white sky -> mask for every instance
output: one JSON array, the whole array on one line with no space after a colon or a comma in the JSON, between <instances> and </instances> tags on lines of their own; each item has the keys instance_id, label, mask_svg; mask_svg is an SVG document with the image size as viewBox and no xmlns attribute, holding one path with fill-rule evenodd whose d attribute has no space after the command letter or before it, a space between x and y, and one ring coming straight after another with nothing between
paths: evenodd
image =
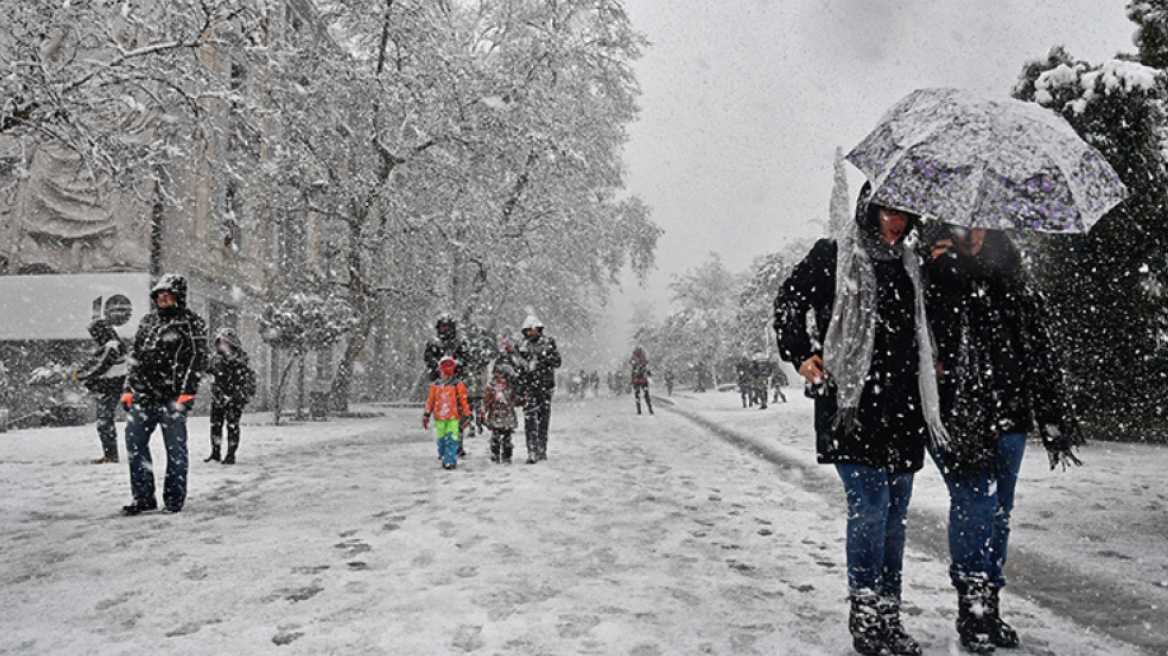
<instances>
[{"instance_id":1,"label":"white sky","mask_svg":"<svg viewBox=\"0 0 1168 656\"><path fill-rule=\"evenodd\" d=\"M1025 61L1041 58L1055 45L1065 46L1074 57L1095 63L1135 49L1131 41L1135 26L1125 17L1126 0L679 0L625 0L634 26L653 42L635 67L643 90L641 119L631 127L626 157L630 190L651 205L654 221L666 231L658 243L657 270L645 291L630 282L617 302L618 315L634 300L654 299L659 315L667 309L669 275L686 272L716 250L731 271L742 271L755 256L780 250L787 239L820 237L827 212L835 149L854 147L894 102L917 87L952 86L1007 96ZM854 170L853 193L861 180Z\"/></svg>"}]
</instances>

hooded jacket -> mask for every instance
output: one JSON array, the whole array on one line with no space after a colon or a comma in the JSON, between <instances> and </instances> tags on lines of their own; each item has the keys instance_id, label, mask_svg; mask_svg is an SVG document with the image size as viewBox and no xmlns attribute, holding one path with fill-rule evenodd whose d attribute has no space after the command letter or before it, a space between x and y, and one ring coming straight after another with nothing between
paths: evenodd
<instances>
[{"instance_id":1,"label":"hooded jacket","mask_svg":"<svg viewBox=\"0 0 1168 656\"><path fill-rule=\"evenodd\" d=\"M539 332L534 340L524 337L517 346L513 360L520 373L520 388L525 393L537 393L555 390L555 369L561 366L562 360L554 339L543 333L543 324L533 316L528 316L523 325L523 330L534 329Z\"/></svg>"},{"instance_id":2,"label":"hooded jacket","mask_svg":"<svg viewBox=\"0 0 1168 656\"><path fill-rule=\"evenodd\" d=\"M95 348L90 357L75 374L75 378L80 381L94 394L119 394L123 389L127 372L126 357L128 348L109 322L103 319L96 319L88 326L88 330L95 343Z\"/></svg>"},{"instance_id":3,"label":"hooded jacket","mask_svg":"<svg viewBox=\"0 0 1168 656\"><path fill-rule=\"evenodd\" d=\"M206 328L203 319L187 308L187 285L184 277L174 274L165 274L150 291L152 310L141 319L130 352L125 391L134 393L135 402L169 403L184 394L193 395L197 393L201 373L206 366ZM172 307L164 309L157 307L157 296L163 292L171 292L177 299Z\"/></svg>"},{"instance_id":4,"label":"hooded jacket","mask_svg":"<svg viewBox=\"0 0 1168 656\"><path fill-rule=\"evenodd\" d=\"M212 388L212 395L215 403L235 406L243 406L251 399L255 392L255 374L249 364L249 356L243 349L240 339L234 330L226 328L217 331L207 371L213 377ZM221 340L230 345L230 349L220 349L218 345Z\"/></svg>"},{"instance_id":5,"label":"hooded jacket","mask_svg":"<svg viewBox=\"0 0 1168 656\"><path fill-rule=\"evenodd\" d=\"M876 288L875 345L859 401L854 430L838 430L836 389L828 384L813 390L818 461L823 464L840 463L860 464L891 473L912 473L922 468L927 430L917 378L919 352L915 331L915 290L901 259L873 260ZM781 288L774 302L774 325L781 358L798 369L812 355L822 356L836 292L837 242L825 239L816 243L806 258L796 266ZM868 205L858 208L856 218L862 230L877 230ZM808 313L814 320L814 335L808 331Z\"/></svg>"},{"instance_id":6,"label":"hooded jacket","mask_svg":"<svg viewBox=\"0 0 1168 656\"><path fill-rule=\"evenodd\" d=\"M990 230L981 251L973 257L952 249L928 264L928 301L929 319L938 342L943 373L941 378L942 408L947 425L956 438L947 465L957 472L974 471L994 466L999 460L999 436L1005 433L1026 433L1037 423L1040 429L1050 425L1077 444L1079 430L1063 384L1063 376L1046 329L1050 322L1040 295L1032 288L1023 270L1020 255L1004 234ZM1047 448L1063 446L1051 444L1047 430L1042 432Z\"/></svg>"}]
</instances>

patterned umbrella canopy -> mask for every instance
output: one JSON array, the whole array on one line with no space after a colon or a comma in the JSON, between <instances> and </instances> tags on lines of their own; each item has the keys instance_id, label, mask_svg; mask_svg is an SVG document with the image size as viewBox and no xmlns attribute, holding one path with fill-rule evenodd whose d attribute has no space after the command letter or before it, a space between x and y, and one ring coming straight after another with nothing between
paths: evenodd
<instances>
[{"instance_id":1,"label":"patterned umbrella canopy","mask_svg":"<svg viewBox=\"0 0 1168 656\"><path fill-rule=\"evenodd\" d=\"M960 90L940 88L916 90L893 106L869 135L846 156L863 172L873 184L873 201L961 226L1017 231L1084 232L1127 196L1127 190L1111 166L1097 150L1081 139L1061 116L1036 104L1010 99L986 99Z\"/></svg>"}]
</instances>

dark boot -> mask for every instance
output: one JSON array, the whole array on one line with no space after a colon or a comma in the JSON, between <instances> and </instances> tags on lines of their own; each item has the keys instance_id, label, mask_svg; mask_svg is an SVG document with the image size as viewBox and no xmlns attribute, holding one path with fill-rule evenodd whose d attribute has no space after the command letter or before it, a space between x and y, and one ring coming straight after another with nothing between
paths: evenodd
<instances>
[{"instance_id":1,"label":"dark boot","mask_svg":"<svg viewBox=\"0 0 1168 656\"><path fill-rule=\"evenodd\" d=\"M1012 649L1019 647L1019 637L1017 633L1011 626L1001 619L1000 612L1000 587L990 586L987 602L987 617L992 642L999 648Z\"/></svg>"},{"instance_id":2,"label":"dark boot","mask_svg":"<svg viewBox=\"0 0 1168 656\"><path fill-rule=\"evenodd\" d=\"M217 461L221 461L220 447L216 445L212 446L212 451L209 457L205 459L205 462Z\"/></svg>"},{"instance_id":3,"label":"dark boot","mask_svg":"<svg viewBox=\"0 0 1168 656\"><path fill-rule=\"evenodd\" d=\"M971 652L981 654L992 653L996 650L991 635L989 617L989 588L985 582L957 583L959 607L956 628L962 645Z\"/></svg>"},{"instance_id":4,"label":"dark boot","mask_svg":"<svg viewBox=\"0 0 1168 656\"><path fill-rule=\"evenodd\" d=\"M893 597L880 597L878 604L881 621L883 625L885 642L891 654L898 656L920 656L922 652L921 647L904 629L900 616L900 600Z\"/></svg>"},{"instance_id":5,"label":"dark boot","mask_svg":"<svg viewBox=\"0 0 1168 656\"><path fill-rule=\"evenodd\" d=\"M651 401L647 394L645 399L647 408L650 415L653 415L654 413L651 402Z\"/></svg>"},{"instance_id":6,"label":"dark boot","mask_svg":"<svg viewBox=\"0 0 1168 656\"><path fill-rule=\"evenodd\" d=\"M223 465L228 465L235 464L235 449L231 448L227 453L222 462Z\"/></svg>"},{"instance_id":7,"label":"dark boot","mask_svg":"<svg viewBox=\"0 0 1168 656\"><path fill-rule=\"evenodd\" d=\"M850 600L851 607L848 626L853 639L853 649L864 656L890 656L891 652L886 645L882 621L878 607L878 598L874 595L851 595Z\"/></svg>"},{"instance_id":8,"label":"dark boot","mask_svg":"<svg viewBox=\"0 0 1168 656\"><path fill-rule=\"evenodd\" d=\"M639 398L636 402L636 406L637 414L640 415L642 414L641 404Z\"/></svg>"}]
</instances>

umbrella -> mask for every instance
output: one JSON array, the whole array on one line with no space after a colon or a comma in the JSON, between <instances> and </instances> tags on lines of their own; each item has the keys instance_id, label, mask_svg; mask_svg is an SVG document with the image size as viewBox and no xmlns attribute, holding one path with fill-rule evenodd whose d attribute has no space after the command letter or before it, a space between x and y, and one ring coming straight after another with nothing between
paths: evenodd
<instances>
[{"instance_id":1,"label":"umbrella","mask_svg":"<svg viewBox=\"0 0 1168 656\"><path fill-rule=\"evenodd\" d=\"M986 99L955 88L917 89L893 106L870 134L846 156L872 181L874 202L966 227L1021 231L1084 232L1127 196L1126 188L1101 153L1081 139L1061 116L1036 104L1010 99Z\"/></svg>"}]
</instances>

